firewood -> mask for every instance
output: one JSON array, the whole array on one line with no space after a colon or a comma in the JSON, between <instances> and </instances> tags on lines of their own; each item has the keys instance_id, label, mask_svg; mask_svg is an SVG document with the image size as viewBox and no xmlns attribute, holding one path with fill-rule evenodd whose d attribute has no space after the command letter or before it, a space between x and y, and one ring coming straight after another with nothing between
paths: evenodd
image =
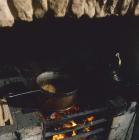
<instances>
[{"instance_id":1,"label":"firewood","mask_svg":"<svg viewBox=\"0 0 139 140\"><path fill-rule=\"evenodd\" d=\"M2 105L0 105L0 126L5 126L4 118L3 117L3 112Z\"/></svg>"},{"instance_id":2,"label":"firewood","mask_svg":"<svg viewBox=\"0 0 139 140\"><path fill-rule=\"evenodd\" d=\"M7 122L9 119L9 114L8 107L6 99L1 99L2 103L3 102L2 106L3 110L3 114L4 122Z\"/></svg>"},{"instance_id":3,"label":"firewood","mask_svg":"<svg viewBox=\"0 0 139 140\"><path fill-rule=\"evenodd\" d=\"M1 116L2 113L2 118L4 122L5 123L9 121L11 126L12 124L13 126L13 119L8 105L6 99L1 99L0 102L1 100L1 105L0 106L2 110L1 114L0 115ZM1 125L0 124L0 126L1 126Z\"/></svg>"}]
</instances>

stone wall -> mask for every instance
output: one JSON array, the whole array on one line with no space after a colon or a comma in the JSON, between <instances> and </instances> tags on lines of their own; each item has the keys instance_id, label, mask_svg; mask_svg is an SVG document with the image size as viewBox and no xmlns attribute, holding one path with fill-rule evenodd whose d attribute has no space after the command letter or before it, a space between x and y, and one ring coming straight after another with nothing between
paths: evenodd
<instances>
[{"instance_id":1,"label":"stone wall","mask_svg":"<svg viewBox=\"0 0 139 140\"><path fill-rule=\"evenodd\" d=\"M0 27L10 26L11 28L15 22L15 20L21 20L31 22L35 18L41 18L45 16L45 14L47 18L47 13L51 12L54 16L59 17L63 17L66 15L79 18L85 15L91 18L95 17L99 18L100 17L111 16L109 15L123 16L127 15L138 16L139 14L139 2L135 0L0 0Z\"/></svg>"}]
</instances>

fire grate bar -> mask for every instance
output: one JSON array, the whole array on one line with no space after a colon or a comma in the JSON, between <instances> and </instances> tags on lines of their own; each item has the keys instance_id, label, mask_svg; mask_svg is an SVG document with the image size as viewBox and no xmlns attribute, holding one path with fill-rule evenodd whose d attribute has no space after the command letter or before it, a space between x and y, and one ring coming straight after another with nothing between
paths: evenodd
<instances>
[{"instance_id":1,"label":"fire grate bar","mask_svg":"<svg viewBox=\"0 0 139 140\"><path fill-rule=\"evenodd\" d=\"M64 123L64 122L75 118L84 116L88 115L95 114L106 111L109 109L106 107L104 108L96 109L82 112L70 115L64 116L63 118L55 120L49 120L45 122L45 124L46 126L55 125L62 123Z\"/></svg>"},{"instance_id":2,"label":"fire grate bar","mask_svg":"<svg viewBox=\"0 0 139 140\"><path fill-rule=\"evenodd\" d=\"M97 129L93 131L85 133L82 133L73 137L65 138L62 140L77 140L81 138L86 138L90 136L95 135L99 133L99 134L105 131L103 128L98 128L100 129Z\"/></svg>"},{"instance_id":3,"label":"fire grate bar","mask_svg":"<svg viewBox=\"0 0 139 140\"><path fill-rule=\"evenodd\" d=\"M66 133L72 132L74 130L78 130L89 127L97 125L101 123L104 123L108 120L104 119L98 119L100 120L93 121L93 122L88 124L84 124L75 128L69 129L63 131L51 132L53 133L50 132L49 134L49 132L45 134L45 138L50 137L54 135Z\"/></svg>"}]
</instances>

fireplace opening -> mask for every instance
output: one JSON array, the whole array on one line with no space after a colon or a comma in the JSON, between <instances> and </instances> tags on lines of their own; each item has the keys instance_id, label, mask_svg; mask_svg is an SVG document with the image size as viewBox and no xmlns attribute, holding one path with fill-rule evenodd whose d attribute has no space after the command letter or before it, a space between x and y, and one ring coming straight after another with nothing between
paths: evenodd
<instances>
[{"instance_id":1,"label":"fireplace opening","mask_svg":"<svg viewBox=\"0 0 139 140\"><path fill-rule=\"evenodd\" d=\"M0 133L0 137L7 133L14 134L14 137L21 139L32 136L36 137L40 137L47 140L104 140L131 140L132 135L134 135L137 128L135 119L137 115L138 91L138 27L139 19L134 17L110 17L99 19L89 19L85 16L79 19L66 17L64 18L54 18L50 16L46 18L35 21L31 23L21 22L16 23L12 28L0 28L1 45L0 58L0 96L5 99L1 101L4 105L7 101L13 118L13 122L10 122L11 126L7 125L7 121L2 128L3 132ZM57 78L60 71L61 80L65 76L68 80L67 75L72 77L72 79L76 84L76 88L67 90L62 93L65 95L55 95L57 89L51 82L51 78ZM46 74L46 77L42 76L42 81L47 84L47 89L50 95L45 96L45 91L41 89L36 82L37 77L42 74ZM134 132L133 129L134 123L135 125Z\"/></svg>"}]
</instances>

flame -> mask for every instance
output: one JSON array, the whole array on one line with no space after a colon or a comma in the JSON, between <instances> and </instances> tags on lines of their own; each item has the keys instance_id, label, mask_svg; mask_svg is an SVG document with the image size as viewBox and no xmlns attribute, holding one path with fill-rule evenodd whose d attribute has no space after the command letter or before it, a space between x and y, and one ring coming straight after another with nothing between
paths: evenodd
<instances>
[{"instance_id":1,"label":"flame","mask_svg":"<svg viewBox=\"0 0 139 140\"><path fill-rule=\"evenodd\" d=\"M92 123L95 118L96 117L92 115L92 116L86 118L85 123L88 123L86 122L91 123ZM87 132L91 131L91 128L89 127L87 127L83 129L85 130L83 131Z\"/></svg>"},{"instance_id":2,"label":"flame","mask_svg":"<svg viewBox=\"0 0 139 140\"><path fill-rule=\"evenodd\" d=\"M91 117L87 117L86 121L88 122L92 122L95 118L95 116L89 116Z\"/></svg>"},{"instance_id":3,"label":"flame","mask_svg":"<svg viewBox=\"0 0 139 140\"><path fill-rule=\"evenodd\" d=\"M64 128L68 129L72 128L74 129L78 124L78 126L88 124L92 124L96 117L97 116L91 115L93 116L89 116L82 120L84 121L80 124L79 122L79 125L76 121L72 120L66 122L62 125L60 126L59 130L63 129ZM66 115L74 113L79 111L80 107L79 109L79 106L74 106L69 109L63 112L55 112L51 114L50 118L53 119L57 119L61 118L63 114L68 114ZM56 134L58 135L54 135L52 138L52 140L60 140L65 138L69 136L65 134ZM88 132L92 131L92 127L85 127L87 128L83 128L83 132ZM73 137L77 135L78 133L78 131L76 130L72 130L72 134L71 132L70 137L72 136ZM84 139L80 138L82 139L77 139L80 140L86 140Z\"/></svg>"},{"instance_id":4,"label":"flame","mask_svg":"<svg viewBox=\"0 0 139 140\"><path fill-rule=\"evenodd\" d=\"M77 123L75 121L71 121L73 127L77 126Z\"/></svg>"},{"instance_id":5,"label":"flame","mask_svg":"<svg viewBox=\"0 0 139 140\"><path fill-rule=\"evenodd\" d=\"M67 136L64 134L57 134L59 135L54 135L52 139L53 140L60 140L65 138Z\"/></svg>"},{"instance_id":6,"label":"flame","mask_svg":"<svg viewBox=\"0 0 139 140\"><path fill-rule=\"evenodd\" d=\"M71 128L77 126L77 123L76 122L72 120L73 121L71 121L64 123L63 128Z\"/></svg>"},{"instance_id":7,"label":"flame","mask_svg":"<svg viewBox=\"0 0 139 140\"><path fill-rule=\"evenodd\" d=\"M77 134L75 130L72 131L72 136L76 136Z\"/></svg>"}]
</instances>

